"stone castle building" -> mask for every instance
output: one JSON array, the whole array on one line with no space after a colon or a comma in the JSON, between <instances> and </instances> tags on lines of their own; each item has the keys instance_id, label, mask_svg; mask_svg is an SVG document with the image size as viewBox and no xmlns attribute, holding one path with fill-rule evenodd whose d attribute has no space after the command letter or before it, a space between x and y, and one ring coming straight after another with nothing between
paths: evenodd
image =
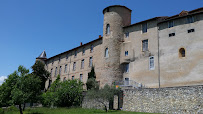
<instances>
[{"instance_id":1,"label":"stone castle building","mask_svg":"<svg viewBox=\"0 0 203 114\"><path fill-rule=\"evenodd\" d=\"M119 85L133 86L141 84L151 88L196 85L203 85L203 8L196 9L191 11L183 11L176 15L169 17L156 17L136 23L131 24L131 10L125 6L116 5L107 7L103 11L104 16L103 31L103 37L100 37L90 42L79 46L72 49L49 58L46 58L45 50L37 59L45 62L46 68L51 74L51 81L47 81L46 87L47 86L56 79L57 75L60 74L61 80L74 79L80 79L82 82L86 83L88 75L93 65L95 67L96 79L99 83L101 87L102 85L115 83Z\"/></svg>"}]
</instances>

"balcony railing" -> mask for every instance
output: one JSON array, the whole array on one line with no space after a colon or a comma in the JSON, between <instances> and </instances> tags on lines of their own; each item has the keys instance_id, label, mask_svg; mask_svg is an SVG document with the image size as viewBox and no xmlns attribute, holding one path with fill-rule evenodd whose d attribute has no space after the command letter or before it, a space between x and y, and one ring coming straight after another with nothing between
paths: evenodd
<instances>
[{"instance_id":1,"label":"balcony railing","mask_svg":"<svg viewBox=\"0 0 203 114\"><path fill-rule=\"evenodd\" d=\"M138 83L132 80L127 81L123 80L125 81L115 81L115 85L117 85L121 87L128 87L141 88L147 88L144 84L140 83Z\"/></svg>"}]
</instances>

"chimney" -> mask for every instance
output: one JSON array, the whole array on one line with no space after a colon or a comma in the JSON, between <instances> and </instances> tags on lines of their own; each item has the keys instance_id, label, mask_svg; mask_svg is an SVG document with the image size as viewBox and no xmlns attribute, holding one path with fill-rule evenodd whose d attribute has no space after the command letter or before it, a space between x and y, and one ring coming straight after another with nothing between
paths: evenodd
<instances>
[{"instance_id":1,"label":"chimney","mask_svg":"<svg viewBox=\"0 0 203 114\"><path fill-rule=\"evenodd\" d=\"M99 39L100 38L103 36L99 35Z\"/></svg>"},{"instance_id":2,"label":"chimney","mask_svg":"<svg viewBox=\"0 0 203 114\"><path fill-rule=\"evenodd\" d=\"M83 45L81 41L80 44L81 47Z\"/></svg>"}]
</instances>

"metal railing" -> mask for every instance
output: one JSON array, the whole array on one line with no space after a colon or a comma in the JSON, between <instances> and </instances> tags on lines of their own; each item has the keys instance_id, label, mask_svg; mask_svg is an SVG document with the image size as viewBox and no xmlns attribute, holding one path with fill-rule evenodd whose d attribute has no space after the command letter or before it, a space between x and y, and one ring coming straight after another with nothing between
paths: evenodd
<instances>
[{"instance_id":1,"label":"metal railing","mask_svg":"<svg viewBox=\"0 0 203 114\"><path fill-rule=\"evenodd\" d=\"M115 85L117 85L121 87L128 87L141 88L147 88L144 84L135 82L136 81L130 80L127 81L125 80L121 81L115 81Z\"/></svg>"}]
</instances>

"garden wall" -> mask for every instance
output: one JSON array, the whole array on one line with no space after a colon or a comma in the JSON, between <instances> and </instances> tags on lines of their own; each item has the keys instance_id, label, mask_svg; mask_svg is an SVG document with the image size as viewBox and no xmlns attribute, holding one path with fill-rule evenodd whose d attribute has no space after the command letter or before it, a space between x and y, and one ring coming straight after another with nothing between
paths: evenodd
<instances>
[{"instance_id":1,"label":"garden wall","mask_svg":"<svg viewBox=\"0 0 203 114\"><path fill-rule=\"evenodd\" d=\"M174 114L176 113L181 114L194 113L203 114L203 85L198 85L200 86L190 86L178 87L158 88L154 89L150 88L140 89L128 89L124 90L123 105L122 110L127 111L145 112L149 112L154 113L154 112L159 113L165 113Z\"/></svg>"}]
</instances>

